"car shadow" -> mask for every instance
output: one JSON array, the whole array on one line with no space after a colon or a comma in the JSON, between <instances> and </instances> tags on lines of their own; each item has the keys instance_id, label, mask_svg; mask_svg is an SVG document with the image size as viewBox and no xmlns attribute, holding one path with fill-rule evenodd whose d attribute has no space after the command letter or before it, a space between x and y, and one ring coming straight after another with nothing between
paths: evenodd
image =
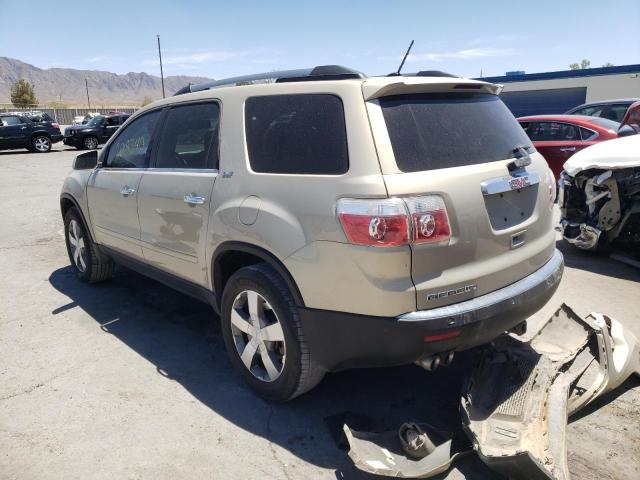
<instances>
[{"instance_id":1,"label":"car shadow","mask_svg":"<svg viewBox=\"0 0 640 480\"><path fill-rule=\"evenodd\" d=\"M565 266L583 270L594 273L631 281L640 282L640 270L620 262L612 260L607 253L594 252L590 251L583 251L563 240L556 240L556 248L561 251L564 257Z\"/></svg>"},{"instance_id":2,"label":"car shadow","mask_svg":"<svg viewBox=\"0 0 640 480\"><path fill-rule=\"evenodd\" d=\"M124 268L118 268L112 281L90 286L78 281L72 268L68 266L54 271L49 278L50 284L71 301L54 309L53 315L79 306L98 323L104 332L114 336L154 365L159 375L178 382L200 402L235 425L280 446L306 462L335 471L336 478L345 479L375 478L356 470L345 452L341 428L344 419L356 429L379 431L395 429L404 421L418 421L432 424L436 428L453 431L456 439L455 448L466 449L469 445L462 431L459 413L460 392L465 375L473 362L474 352L466 352L457 356L451 366L429 373L413 365L395 368L354 370L328 375L316 389L285 404L270 404L255 396L234 371L226 355L217 317L210 307L163 285ZM501 478L489 470L475 455L459 460L456 467L466 479Z\"/></svg>"}]
</instances>

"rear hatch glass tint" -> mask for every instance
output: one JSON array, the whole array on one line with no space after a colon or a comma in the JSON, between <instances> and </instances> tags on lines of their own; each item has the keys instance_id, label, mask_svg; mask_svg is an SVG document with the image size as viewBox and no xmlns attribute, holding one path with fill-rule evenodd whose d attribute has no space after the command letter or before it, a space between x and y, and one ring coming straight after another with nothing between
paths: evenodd
<instances>
[{"instance_id":1,"label":"rear hatch glass tint","mask_svg":"<svg viewBox=\"0 0 640 480\"><path fill-rule=\"evenodd\" d=\"M433 93L402 95L383 97L379 99L398 168L404 172L413 172L485 163L507 159L514 156L514 148L523 147L533 153L533 148L528 137L500 98L493 94L477 93L459 93Z\"/></svg>"}]
</instances>

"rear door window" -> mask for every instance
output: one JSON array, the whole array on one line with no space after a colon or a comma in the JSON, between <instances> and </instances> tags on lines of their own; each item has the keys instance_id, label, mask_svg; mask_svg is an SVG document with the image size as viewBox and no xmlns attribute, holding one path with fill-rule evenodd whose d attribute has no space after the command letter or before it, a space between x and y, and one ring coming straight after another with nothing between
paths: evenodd
<instances>
[{"instance_id":1,"label":"rear door window","mask_svg":"<svg viewBox=\"0 0 640 480\"><path fill-rule=\"evenodd\" d=\"M579 127L570 124L559 122L542 121L540 122L531 122L526 130L529 137L532 141L576 141L581 139Z\"/></svg>"},{"instance_id":2,"label":"rear door window","mask_svg":"<svg viewBox=\"0 0 640 480\"><path fill-rule=\"evenodd\" d=\"M451 93L435 94L404 95L383 97L379 100L398 167L402 172L411 172L478 164L507 159L514 157L514 148L523 147L534 152L529 138L499 97L491 94L473 93Z\"/></svg>"},{"instance_id":3,"label":"rear door window","mask_svg":"<svg viewBox=\"0 0 640 480\"><path fill-rule=\"evenodd\" d=\"M339 97L328 94L300 94L298 95L278 95L254 97L247 99L245 107L245 123L247 144L250 164L253 171L263 173L333 175L347 173L348 167L347 140L343 104Z\"/></svg>"},{"instance_id":4,"label":"rear door window","mask_svg":"<svg viewBox=\"0 0 640 480\"><path fill-rule=\"evenodd\" d=\"M155 167L160 168L195 169L213 169L218 168L218 142L219 120L219 107L217 103L209 102L209 103L185 105L171 108L168 113L164 124L156 157Z\"/></svg>"}]
</instances>

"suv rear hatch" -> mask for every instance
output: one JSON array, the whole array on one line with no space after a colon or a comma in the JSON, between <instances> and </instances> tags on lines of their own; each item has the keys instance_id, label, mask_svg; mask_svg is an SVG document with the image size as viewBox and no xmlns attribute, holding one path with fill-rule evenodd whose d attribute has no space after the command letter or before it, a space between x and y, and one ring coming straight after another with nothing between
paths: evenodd
<instances>
[{"instance_id":1,"label":"suv rear hatch","mask_svg":"<svg viewBox=\"0 0 640 480\"><path fill-rule=\"evenodd\" d=\"M552 228L552 201L555 196L555 182L545 161L534 149L525 133L498 96L500 87L482 82L451 78L401 78L395 79L370 79L362 84L386 188L390 197L441 196L446 210L446 216L436 217L436 221L448 218L450 237L443 240L423 243L412 242L412 279L417 289L417 309L428 309L464 301L505 287L529 275L546 263L554 252L555 234ZM418 222L412 228L419 229Z\"/></svg>"}]
</instances>

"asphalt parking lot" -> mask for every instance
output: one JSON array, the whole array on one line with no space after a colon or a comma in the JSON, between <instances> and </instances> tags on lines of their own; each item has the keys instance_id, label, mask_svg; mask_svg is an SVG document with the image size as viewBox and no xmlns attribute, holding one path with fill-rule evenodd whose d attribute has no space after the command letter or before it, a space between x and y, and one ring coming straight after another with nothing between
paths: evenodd
<instances>
[{"instance_id":1,"label":"asphalt parking lot","mask_svg":"<svg viewBox=\"0 0 640 480\"><path fill-rule=\"evenodd\" d=\"M216 317L207 306L128 270L119 269L112 281L90 287L75 280L65 249L58 197L62 182L77 152L57 143L50 154L33 154L26 151L0 152L0 478L38 479L53 478L198 478L349 479L371 478L356 471L332 434L343 415L371 430L391 429L408 420L421 420L459 433L459 387L474 355L459 354L452 366L428 373L414 366L386 369L351 371L327 376L319 388L285 405L271 405L255 397L234 373L226 356ZM572 419L568 431L569 466L574 479L640 479L640 380L634 378ZM578 252L559 241L566 263L565 277L553 300L530 321L532 330L564 301L582 315L595 310L611 315L640 336L640 271L606 257ZM471 456L444 477L452 479L484 479L497 477Z\"/></svg>"}]
</instances>

